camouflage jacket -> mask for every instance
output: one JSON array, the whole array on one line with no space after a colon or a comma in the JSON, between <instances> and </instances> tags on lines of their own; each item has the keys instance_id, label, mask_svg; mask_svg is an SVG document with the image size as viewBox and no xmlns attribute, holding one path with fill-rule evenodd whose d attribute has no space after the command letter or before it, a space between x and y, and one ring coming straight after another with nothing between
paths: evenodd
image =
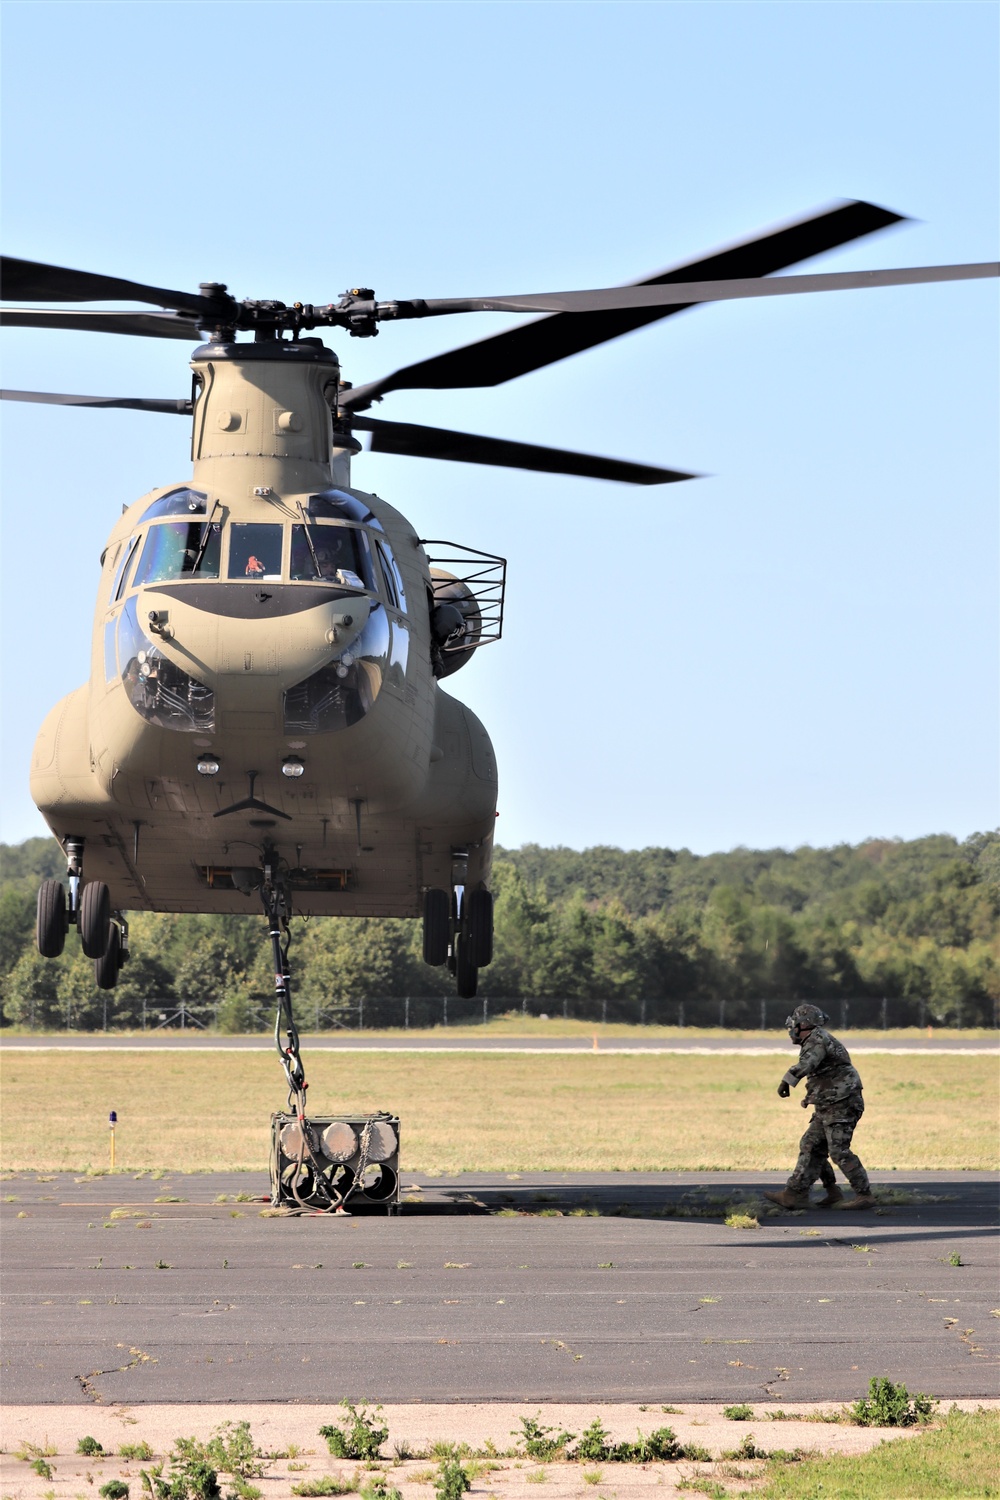
<instances>
[{"instance_id":1,"label":"camouflage jacket","mask_svg":"<svg viewBox=\"0 0 1000 1500\"><path fill-rule=\"evenodd\" d=\"M806 1100L820 1109L835 1105L852 1098L860 1100L862 1095L862 1084L859 1074L851 1064L850 1055L842 1043L823 1028L816 1027L801 1045L798 1063L791 1067L786 1076L797 1080L806 1078Z\"/></svg>"}]
</instances>

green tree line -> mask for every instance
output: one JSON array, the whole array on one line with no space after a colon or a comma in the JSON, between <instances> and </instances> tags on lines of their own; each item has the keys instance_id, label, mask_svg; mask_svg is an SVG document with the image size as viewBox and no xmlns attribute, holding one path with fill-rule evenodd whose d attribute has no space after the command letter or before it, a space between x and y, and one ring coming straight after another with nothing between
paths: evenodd
<instances>
[{"instance_id":1,"label":"green tree line","mask_svg":"<svg viewBox=\"0 0 1000 1500\"><path fill-rule=\"evenodd\" d=\"M1000 834L994 831L959 842L946 834L908 841L876 840L824 849L735 851L704 856L661 848L627 851L611 847L498 850L495 859L496 953L479 984L495 1010L515 1008L528 996L540 1007L590 1015L597 1003L610 1018L661 1020L756 1025L762 1001L775 1026L784 1003L805 998L835 1004L888 997L899 1017L939 1024L995 1025L1000 1001ZM0 847L0 978L4 1024L90 1029L141 1025L144 1002L160 1015L184 1003L231 1032L267 1026L273 986L270 953L260 916L202 916L137 913L130 918L132 953L115 992L101 993L72 933L60 960L41 960L34 946L34 902L39 879L64 874L64 857L53 839ZM448 973L422 964L420 923L406 920L324 918L292 923L296 1005L305 1024L355 1017L363 999L373 1024L386 997L414 997L414 1022L440 1014L440 999L453 991ZM419 997L439 1002L420 1010Z\"/></svg>"}]
</instances>

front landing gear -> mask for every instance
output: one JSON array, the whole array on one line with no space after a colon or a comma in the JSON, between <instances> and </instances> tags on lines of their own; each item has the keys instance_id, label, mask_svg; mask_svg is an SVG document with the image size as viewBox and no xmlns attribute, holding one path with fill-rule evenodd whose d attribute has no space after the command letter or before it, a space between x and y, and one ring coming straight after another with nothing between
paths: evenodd
<instances>
[{"instance_id":1,"label":"front landing gear","mask_svg":"<svg viewBox=\"0 0 1000 1500\"><path fill-rule=\"evenodd\" d=\"M83 862L84 842L82 838L69 837L64 844L67 860L68 894L60 881L52 879L43 880L38 893L36 919L36 943L41 957L56 958L63 952L67 933L71 925L77 926L85 955L95 961L95 980L99 988L109 990L115 987L119 972L128 955L127 941L128 925L122 913L112 910L108 886L103 882L83 883Z\"/></svg>"},{"instance_id":2,"label":"front landing gear","mask_svg":"<svg viewBox=\"0 0 1000 1500\"><path fill-rule=\"evenodd\" d=\"M36 924L36 941L40 956L47 958L56 958L63 952L68 926L66 895L63 885L54 878L43 881L38 893Z\"/></svg>"}]
</instances>

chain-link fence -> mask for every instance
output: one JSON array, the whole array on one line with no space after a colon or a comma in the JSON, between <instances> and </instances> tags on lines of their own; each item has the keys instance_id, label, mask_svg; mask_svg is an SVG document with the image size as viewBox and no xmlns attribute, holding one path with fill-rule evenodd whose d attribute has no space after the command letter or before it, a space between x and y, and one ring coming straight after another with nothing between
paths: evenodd
<instances>
[{"instance_id":1,"label":"chain-link fence","mask_svg":"<svg viewBox=\"0 0 1000 1500\"><path fill-rule=\"evenodd\" d=\"M302 1031L335 1031L402 1030L475 1025L487 1028L502 1017L518 1016L545 1019L564 1019L593 1024L657 1025L684 1028L716 1028L738 1031L774 1031L783 1029L785 1017L803 998L690 999L609 997L592 999L522 998L482 995L469 999L441 995L364 997L326 1002L304 999L295 1002L296 1019ZM1000 1027L1000 1003L994 1002L985 1012L981 1006L953 1006L945 1016L920 997L853 996L808 1000L824 1008L835 1031L923 1027ZM104 1029L138 1024L146 1031L169 1029L216 1029L220 1022L219 1007L150 996L129 1020L110 1011ZM268 1031L274 1026L273 1004L264 998L248 1001L239 1030Z\"/></svg>"}]
</instances>

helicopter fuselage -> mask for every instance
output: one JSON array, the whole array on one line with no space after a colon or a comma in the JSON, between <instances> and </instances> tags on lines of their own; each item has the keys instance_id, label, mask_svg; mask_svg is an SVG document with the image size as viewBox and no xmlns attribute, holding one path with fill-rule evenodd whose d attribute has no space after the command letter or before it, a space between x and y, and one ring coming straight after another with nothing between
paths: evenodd
<instances>
[{"instance_id":1,"label":"helicopter fuselage","mask_svg":"<svg viewBox=\"0 0 1000 1500\"><path fill-rule=\"evenodd\" d=\"M252 873L266 848L282 861L297 911L313 914L417 916L425 889L488 886L496 802L496 762L484 726L438 682L475 649L475 603L465 601L462 584L436 568L407 520L377 496L350 488L351 439L337 434L335 417L339 370L334 356L317 341L206 345L195 352L191 479L152 491L125 511L107 541L95 614L90 681L56 704L39 732L32 763L32 795L56 837L85 842L87 879L107 882L115 909L204 912L254 912ZM441 623L441 598L452 599L451 616Z\"/></svg>"}]
</instances>

